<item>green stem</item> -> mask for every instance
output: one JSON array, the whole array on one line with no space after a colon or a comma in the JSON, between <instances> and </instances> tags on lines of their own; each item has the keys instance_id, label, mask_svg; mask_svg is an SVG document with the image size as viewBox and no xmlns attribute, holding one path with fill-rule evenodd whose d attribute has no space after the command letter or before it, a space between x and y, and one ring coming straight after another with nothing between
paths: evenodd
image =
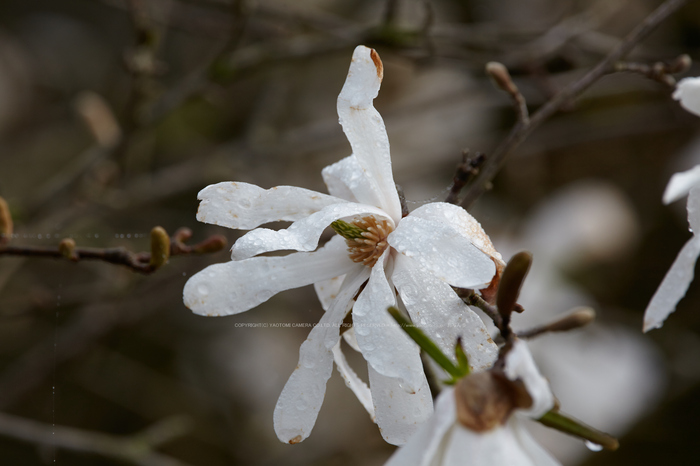
<instances>
[{"instance_id":1,"label":"green stem","mask_svg":"<svg viewBox=\"0 0 700 466\"><path fill-rule=\"evenodd\" d=\"M581 422L555 410L551 410L538 419L537 421L546 426L583 439L600 446L604 449L614 451L619 447L619 443L617 439L582 423Z\"/></svg>"},{"instance_id":2,"label":"green stem","mask_svg":"<svg viewBox=\"0 0 700 466\"><path fill-rule=\"evenodd\" d=\"M389 307L388 311L401 327L420 347L427 354L450 375L457 380L465 375L462 370L455 366L450 360L430 338L420 329L411 322L395 307Z\"/></svg>"}]
</instances>

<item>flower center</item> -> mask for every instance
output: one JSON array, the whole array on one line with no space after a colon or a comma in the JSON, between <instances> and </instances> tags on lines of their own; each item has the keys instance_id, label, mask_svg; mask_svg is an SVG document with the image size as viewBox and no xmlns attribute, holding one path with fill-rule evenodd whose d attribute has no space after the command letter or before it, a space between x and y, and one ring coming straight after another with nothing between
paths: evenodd
<instances>
[{"instance_id":1,"label":"flower center","mask_svg":"<svg viewBox=\"0 0 700 466\"><path fill-rule=\"evenodd\" d=\"M345 238L348 246L349 256L354 262L362 263L367 266L373 267L379 258L388 246L387 237L393 230L390 224L387 220L378 221L374 216L368 216L355 220L350 223L340 220L335 221L331 225L336 232Z\"/></svg>"}]
</instances>

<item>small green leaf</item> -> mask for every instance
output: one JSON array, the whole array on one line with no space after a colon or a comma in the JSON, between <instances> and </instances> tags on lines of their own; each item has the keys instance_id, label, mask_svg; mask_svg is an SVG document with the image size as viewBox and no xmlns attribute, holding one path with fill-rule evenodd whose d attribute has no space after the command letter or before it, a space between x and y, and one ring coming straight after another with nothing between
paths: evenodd
<instances>
[{"instance_id":1,"label":"small green leaf","mask_svg":"<svg viewBox=\"0 0 700 466\"><path fill-rule=\"evenodd\" d=\"M585 440L594 444L598 445L607 450L615 451L619 446L619 441L615 438L609 435L584 424L583 423L556 410L551 410L540 417L537 421L546 426Z\"/></svg>"}]
</instances>

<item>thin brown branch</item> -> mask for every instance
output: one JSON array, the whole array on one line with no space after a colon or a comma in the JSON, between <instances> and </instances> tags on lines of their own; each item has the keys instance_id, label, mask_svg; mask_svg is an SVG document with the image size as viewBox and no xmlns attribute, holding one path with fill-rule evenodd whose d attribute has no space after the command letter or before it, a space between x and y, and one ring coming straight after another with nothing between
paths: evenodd
<instances>
[{"instance_id":1,"label":"thin brown branch","mask_svg":"<svg viewBox=\"0 0 700 466\"><path fill-rule=\"evenodd\" d=\"M5 413L0 413L0 435L31 443L91 454L114 458L139 466L187 466L187 464L176 459L159 453L153 450L158 446L186 434L189 429L186 420L181 417L175 417L164 419L143 431L129 436L119 436L62 426L49 425L21 417Z\"/></svg>"},{"instance_id":2,"label":"thin brown branch","mask_svg":"<svg viewBox=\"0 0 700 466\"><path fill-rule=\"evenodd\" d=\"M451 186L448 195L445 200L445 202L458 205L460 203L459 194L466 185L478 175L480 167L485 160L484 154L478 152L472 157L470 157L469 150L467 149L463 151L462 157L462 161L458 166Z\"/></svg>"},{"instance_id":3,"label":"thin brown branch","mask_svg":"<svg viewBox=\"0 0 700 466\"><path fill-rule=\"evenodd\" d=\"M76 262L83 260L98 260L113 264L125 266L137 272L147 274L153 273L158 267L151 259L155 247L152 242L152 252L132 252L123 247L111 248L92 248L76 247L73 241L69 239L65 239L56 247L17 246L11 245L0 246L0 256L42 257L59 259L64 258ZM222 235L214 235L194 245L188 245L184 242L192 237L192 231L186 228L180 228L170 239L169 256L213 253L225 248L227 241Z\"/></svg>"},{"instance_id":4,"label":"thin brown branch","mask_svg":"<svg viewBox=\"0 0 700 466\"><path fill-rule=\"evenodd\" d=\"M629 62L623 61L616 63L615 70L619 72L630 72L638 74L665 85L671 88L675 87L676 83L676 78L671 75L686 72L692 63L691 59L688 55L683 54L668 62L656 62L652 64Z\"/></svg>"},{"instance_id":5,"label":"thin brown branch","mask_svg":"<svg viewBox=\"0 0 700 466\"><path fill-rule=\"evenodd\" d=\"M630 32L619 44L592 69L579 79L569 84L541 107L534 113L526 125L518 121L503 141L487 159L480 173L467 189L461 204L464 208L469 208L478 197L485 192L489 184L500 170L505 160L527 137L533 131L565 105L583 92L605 75L615 71L615 65L654 30L663 21L685 4L688 0L667 0L655 10L641 23Z\"/></svg>"}]
</instances>

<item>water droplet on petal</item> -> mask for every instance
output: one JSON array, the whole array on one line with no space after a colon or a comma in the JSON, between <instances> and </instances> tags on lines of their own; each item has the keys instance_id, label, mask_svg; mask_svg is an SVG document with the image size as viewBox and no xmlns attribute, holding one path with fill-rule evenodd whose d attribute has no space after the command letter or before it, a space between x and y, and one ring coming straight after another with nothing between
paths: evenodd
<instances>
[{"instance_id":1,"label":"water droplet on petal","mask_svg":"<svg viewBox=\"0 0 700 466\"><path fill-rule=\"evenodd\" d=\"M198 285L197 287L197 291L200 295L204 295L205 296L209 294L209 290L207 286L205 285Z\"/></svg>"},{"instance_id":2,"label":"water droplet on petal","mask_svg":"<svg viewBox=\"0 0 700 466\"><path fill-rule=\"evenodd\" d=\"M239 201L239 205L244 208L249 208L251 207L251 203L250 200L244 198Z\"/></svg>"},{"instance_id":3,"label":"water droplet on petal","mask_svg":"<svg viewBox=\"0 0 700 466\"><path fill-rule=\"evenodd\" d=\"M592 451L595 452L601 451L603 448L602 446L589 441L585 441L584 443L587 448Z\"/></svg>"}]
</instances>

